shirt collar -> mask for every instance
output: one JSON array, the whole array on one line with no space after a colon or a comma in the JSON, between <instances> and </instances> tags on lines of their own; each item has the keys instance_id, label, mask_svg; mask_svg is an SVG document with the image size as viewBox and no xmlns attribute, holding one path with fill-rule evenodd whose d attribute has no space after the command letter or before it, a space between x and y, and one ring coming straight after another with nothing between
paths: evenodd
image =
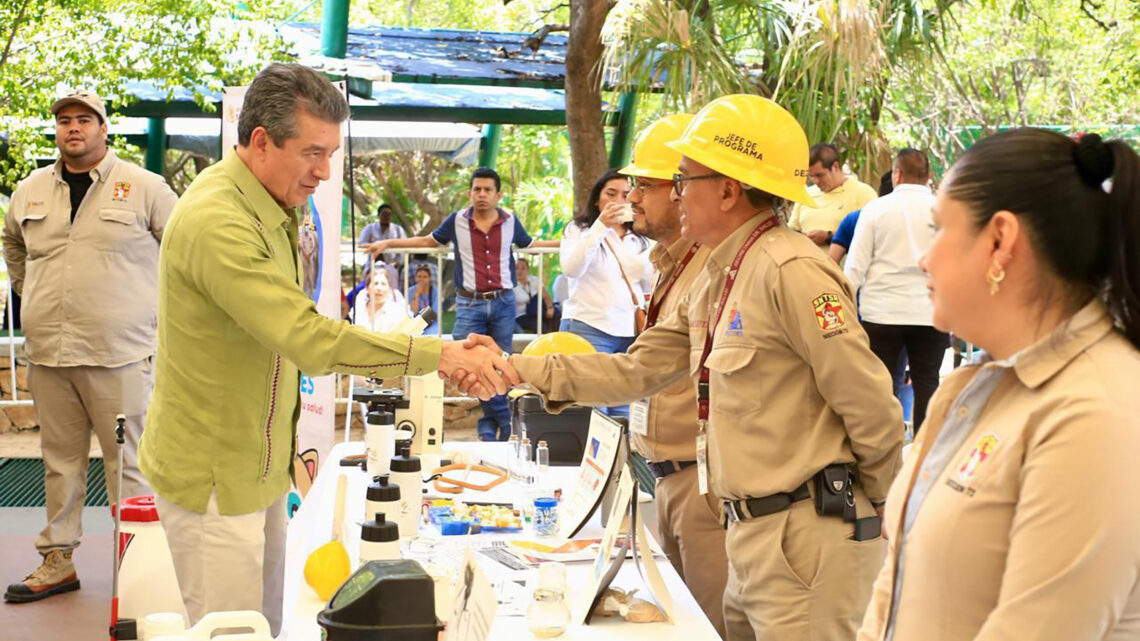
<instances>
[{"instance_id":1,"label":"shirt collar","mask_svg":"<svg viewBox=\"0 0 1140 641\"><path fill-rule=\"evenodd\" d=\"M102 160L94 167L89 172L94 180L98 182L104 182L108 177L114 165L118 159L114 152L109 148L106 154ZM57 160L53 166L53 172L57 180L62 181L63 179L64 162L62 157Z\"/></svg>"},{"instance_id":2,"label":"shirt collar","mask_svg":"<svg viewBox=\"0 0 1140 641\"><path fill-rule=\"evenodd\" d=\"M288 219L286 211L269 193L236 152L232 150L226 153L222 161L223 171L232 179L239 190L247 199L252 207L256 216L267 229L272 229L285 224Z\"/></svg>"},{"instance_id":3,"label":"shirt collar","mask_svg":"<svg viewBox=\"0 0 1140 641\"><path fill-rule=\"evenodd\" d=\"M894 187L891 193L902 192L910 192L928 194L932 193L932 190L927 185L923 185L912 183L903 183Z\"/></svg>"},{"instance_id":4,"label":"shirt collar","mask_svg":"<svg viewBox=\"0 0 1140 641\"><path fill-rule=\"evenodd\" d=\"M500 218L493 224L497 225L501 224L509 218L509 214L503 209L499 207L496 207L496 211ZM473 220L473 207L469 206L463 210L460 215L470 220Z\"/></svg>"},{"instance_id":5,"label":"shirt collar","mask_svg":"<svg viewBox=\"0 0 1140 641\"><path fill-rule=\"evenodd\" d=\"M750 234L770 217L761 213L751 218L741 225L727 238L711 251L708 259L706 268L713 272L721 271L730 267L737 253L745 243ZM769 215L776 215L773 211Z\"/></svg>"},{"instance_id":6,"label":"shirt collar","mask_svg":"<svg viewBox=\"0 0 1140 641\"><path fill-rule=\"evenodd\" d=\"M1062 323L1048 335L1011 358L1015 372L1023 384L1032 389L1039 387L1055 375L1069 363L1114 330L1114 324L1106 305L1099 299L1094 299L1066 321Z\"/></svg>"},{"instance_id":7,"label":"shirt collar","mask_svg":"<svg viewBox=\"0 0 1140 641\"><path fill-rule=\"evenodd\" d=\"M661 243L657 243L653 248L650 253L649 259L658 272L665 272L678 265L688 251L696 243L682 237L667 247Z\"/></svg>"}]
</instances>

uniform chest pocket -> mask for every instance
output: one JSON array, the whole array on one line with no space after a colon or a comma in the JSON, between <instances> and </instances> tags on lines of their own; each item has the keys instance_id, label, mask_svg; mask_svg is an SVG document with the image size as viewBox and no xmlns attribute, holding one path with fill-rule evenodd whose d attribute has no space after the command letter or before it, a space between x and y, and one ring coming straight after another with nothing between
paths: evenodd
<instances>
[{"instance_id":1,"label":"uniform chest pocket","mask_svg":"<svg viewBox=\"0 0 1140 641\"><path fill-rule=\"evenodd\" d=\"M101 248L109 251L124 250L124 244L144 233L139 223L139 215L135 212L130 210L114 208L105 208L98 211L99 222L98 229L94 239Z\"/></svg>"},{"instance_id":2,"label":"uniform chest pocket","mask_svg":"<svg viewBox=\"0 0 1140 641\"><path fill-rule=\"evenodd\" d=\"M757 349L749 346L733 346L714 347L705 363L710 371L710 392L712 412L735 419L761 408L761 403L758 397L758 387L754 379L758 355Z\"/></svg>"},{"instance_id":3,"label":"uniform chest pocket","mask_svg":"<svg viewBox=\"0 0 1140 641\"><path fill-rule=\"evenodd\" d=\"M33 210L25 213L20 222L21 230L24 240L28 259L32 260L48 253L51 248L49 244L48 223L45 210Z\"/></svg>"}]
</instances>

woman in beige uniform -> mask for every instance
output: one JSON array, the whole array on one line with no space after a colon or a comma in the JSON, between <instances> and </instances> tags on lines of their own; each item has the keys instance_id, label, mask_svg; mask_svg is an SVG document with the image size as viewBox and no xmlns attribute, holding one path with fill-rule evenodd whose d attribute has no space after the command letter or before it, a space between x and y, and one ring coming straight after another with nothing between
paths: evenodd
<instances>
[{"instance_id":1,"label":"woman in beige uniform","mask_svg":"<svg viewBox=\"0 0 1140 641\"><path fill-rule=\"evenodd\" d=\"M926 423L890 492L884 532L890 535L890 549L859 636L860 641L1076 641L1140 639L1140 493L1135 492L1136 463L1140 450L1140 296L1140 158L1122 142L1086 135L1078 142L1049 130L1017 129L978 142L951 168L935 205L936 238L921 264L928 275L935 325L985 349L980 358L948 376L932 402Z\"/></svg>"}]
</instances>

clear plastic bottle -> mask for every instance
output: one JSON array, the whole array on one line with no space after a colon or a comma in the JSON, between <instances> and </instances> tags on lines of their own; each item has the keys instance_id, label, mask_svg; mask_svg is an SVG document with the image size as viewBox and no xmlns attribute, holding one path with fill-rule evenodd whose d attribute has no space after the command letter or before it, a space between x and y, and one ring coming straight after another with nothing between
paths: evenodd
<instances>
[{"instance_id":1,"label":"clear plastic bottle","mask_svg":"<svg viewBox=\"0 0 1140 641\"><path fill-rule=\"evenodd\" d=\"M528 627L534 637L541 639L552 638L560 636L566 631L570 621L571 612L565 601L564 591L556 588L539 587L534 592L533 596L534 600L527 610L526 618Z\"/></svg>"},{"instance_id":2,"label":"clear plastic bottle","mask_svg":"<svg viewBox=\"0 0 1140 641\"><path fill-rule=\"evenodd\" d=\"M520 441L517 435L513 434L508 438L508 443L510 450L510 457L508 463L508 473L511 479L519 479L519 467L518 463L520 451Z\"/></svg>"},{"instance_id":3,"label":"clear plastic bottle","mask_svg":"<svg viewBox=\"0 0 1140 641\"><path fill-rule=\"evenodd\" d=\"M537 446L535 455L536 469L536 483L540 484L548 483L550 476L550 454L547 442L544 440L539 440Z\"/></svg>"},{"instance_id":4,"label":"clear plastic bottle","mask_svg":"<svg viewBox=\"0 0 1140 641\"><path fill-rule=\"evenodd\" d=\"M524 436L520 442L518 461L518 475L523 482L529 484L533 483L533 467L531 457L532 452L530 439Z\"/></svg>"}]
</instances>

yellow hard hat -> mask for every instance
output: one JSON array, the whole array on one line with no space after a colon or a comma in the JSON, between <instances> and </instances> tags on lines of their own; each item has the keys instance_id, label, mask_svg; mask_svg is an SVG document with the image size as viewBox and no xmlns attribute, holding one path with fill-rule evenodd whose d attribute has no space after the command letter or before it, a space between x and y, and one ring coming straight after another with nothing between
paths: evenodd
<instances>
[{"instance_id":1,"label":"yellow hard hat","mask_svg":"<svg viewBox=\"0 0 1140 641\"><path fill-rule=\"evenodd\" d=\"M806 189L809 147L804 130L791 114L773 101L755 95L737 94L721 97L711 102L696 114L680 139L665 143L667 147L719 173L776 196L811 206L817 205Z\"/></svg>"},{"instance_id":2,"label":"yellow hard hat","mask_svg":"<svg viewBox=\"0 0 1140 641\"><path fill-rule=\"evenodd\" d=\"M671 180L681 159L681 154L667 147L665 144L679 139L694 116L690 114L674 114L657 120L642 132L634 145L631 163L619 171L623 175L654 178L664 180Z\"/></svg>"},{"instance_id":3,"label":"yellow hard hat","mask_svg":"<svg viewBox=\"0 0 1140 641\"><path fill-rule=\"evenodd\" d=\"M542 356L556 354L583 354L596 353L595 349L585 338L569 332L558 331L540 336L531 341L524 349L522 354L532 356Z\"/></svg>"}]
</instances>

